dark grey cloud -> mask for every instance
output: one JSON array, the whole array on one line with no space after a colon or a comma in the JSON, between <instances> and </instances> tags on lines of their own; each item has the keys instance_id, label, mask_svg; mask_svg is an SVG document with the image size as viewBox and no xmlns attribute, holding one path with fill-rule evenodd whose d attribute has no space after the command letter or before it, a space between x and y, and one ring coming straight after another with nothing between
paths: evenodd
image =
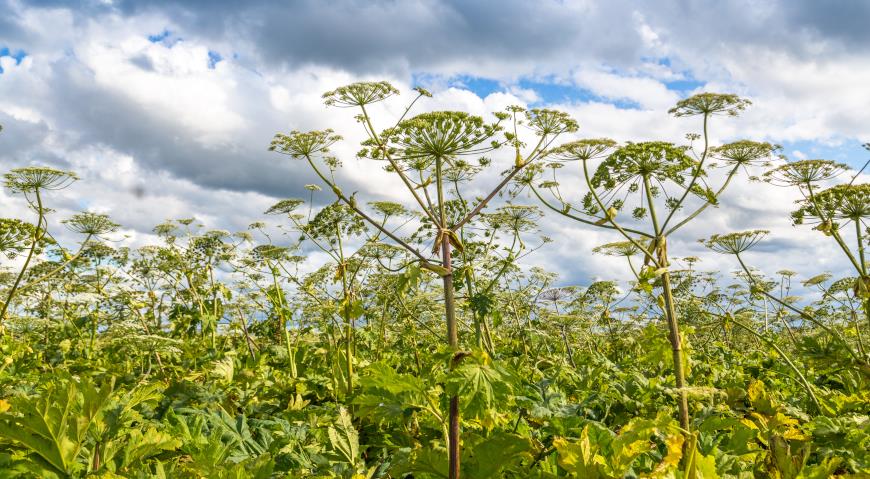
<instances>
[{"instance_id":1,"label":"dark grey cloud","mask_svg":"<svg viewBox=\"0 0 870 479\"><path fill-rule=\"evenodd\" d=\"M233 45L238 48L253 47L249 53L268 65L284 64L290 67L306 64L326 65L360 73L427 71L449 68L458 62L469 64L492 62L550 62L567 57L574 60L606 57L611 64L628 64L640 54L641 40L635 28L630 4L604 2L588 9L569 9L560 1L527 2L481 1L372 1L348 0L333 2L299 0L282 3L256 0L242 3L237 2L167 1L120 1L110 7L94 1L71 9L77 16L90 17L111 13L134 15L149 13L163 14L181 27L180 36L191 35ZM34 1L28 4L38 8L60 8L66 2Z\"/></svg>"},{"instance_id":2,"label":"dark grey cloud","mask_svg":"<svg viewBox=\"0 0 870 479\"><path fill-rule=\"evenodd\" d=\"M161 13L181 27L180 36L193 35L244 49L263 64L293 67L304 64L326 65L360 73L448 71L462 65L481 67L494 64L527 64L550 69L585 60L604 61L618 68L655 53L646 49L637 29L638 16L688 51L712 53L724 44L769 46L803 56L817 52L813 41L825 40L834 51L845 51L870 44L870 3L861 1L803 0L760 3L744 0L713 2L701 0L679 0L652 2L625 0L592 3L584 7L557 0L534 2L494 0L420 0L398 1L341 0L337 1L297 0L280 3L262 0L244 2L191 0L122 0L110 6L97 1L70 6L68 2L41 0L25 2L36 8L70 8L77 16L87 18L109 13L133 16L145 13ZM0 31L15 32L14 20L2 19L10 26Z\"/></svg>"},{"instance_id":3,"label":"dark grey cloud","mask_svg":"<svg viewBox=\"0 0 870 479\"><path fill-rule=\"evenodd\" d=\"M41 113L52 120L51 128L60 136L69 151L81 151L92 145L100 145L135 158L138 165L149 171L163 171L207 188L240 191L255 191L277 197L306 195L302 185L315 180L314 174L283 157L267 150L272 134L285 126L278 116L267 117L234 138L229 138L226 147L216 149L202 145L184 131L166 122L165 118L120 94L96 84L90 72L72 58L55 63L46 82L52 89L52 95L39 99ZM47 143L50 128L44 122L32 123L0 114L0 123L5 127L0 136L0 161L5 169L30 164L42 164L68 169L70 164ZM274 128L267 130L255 129L271 123ZM114 168L108 162L106 168Z\"/></svg>"},{"instance_id":4,"label":"dark grey cloud","mask_svg":"<svg viewBox=\"0 0 870 479\"><path fill-rule=\"evenodd\" d=\"M852 48L867 48L870 44L870 2L859 0L795 0L782 3L785 22L806 30L814 34L821 39L835 39Z\"/></svg>"}]
</instances>

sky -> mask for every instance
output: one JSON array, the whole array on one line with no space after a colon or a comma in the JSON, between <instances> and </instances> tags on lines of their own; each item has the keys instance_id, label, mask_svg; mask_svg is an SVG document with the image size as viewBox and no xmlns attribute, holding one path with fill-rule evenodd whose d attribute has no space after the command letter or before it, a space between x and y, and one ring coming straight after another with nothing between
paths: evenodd
<instances>
[{"instance_id":1,"label":"sky","mask_svg":"<svg viewBox=\"0 0 870 479\"><path fill-rule=\"evenodd\" d=\"M861 167L870 155L860 144L870 141L870 2L825 0L737 1L518 0L296 1L83 1L79 2L0 0L0 171L28 165L44 165L76 171L82 179L68 189L50 194L54 223L82 209L107 213L124 227L118 243L137 245L155 241L151 228L167 219L195 217L208 227L237 231L265 218L262 213L279 198L307 196L303 186L317 180L305 165L266 150L275 132L333 128L348 139L335 149L345 162L338 181L365 200L400 199L383 173L353 156L361 133L350 112L325 108L321 93L356 80L388 80L405 93L399 100L376 111L386 119L400 110L414 86L422 85L434 93L414 111L460 109L484 116L512 104L563 109L581 124L576 138L605 136L621 141L661 140L679 142L701 127L696 120L671 118L666 111L680 99L704 91L736 93L754 102L740 118L714 118L711 139L716 144L743 138L780 144L789 159L824 158ZM727 190L718 209L710 209L671 240L671 255L702 257L699 268L726 273L734 269L733 259L708 253L696 241L711 234L759 228L772 230L769 241L748 259L768 273L788 268L808 277L822 272L849 275L848 264L829 239L807 227L792 227L788 217L797 193L743 179ZM584 284L597 279L625 278L628 270L621 260L589 255L593 246L620 239L612 233L588 228L548 215L541 221L541 232L555 239L526 261L559 273L563 284ZM3 216L28 216L23 201L4 190L0 195ZM522 195L515 202L534 204L533 199ZM326 189L315 201L330 201Z\"/></svg>"}]
</instances>

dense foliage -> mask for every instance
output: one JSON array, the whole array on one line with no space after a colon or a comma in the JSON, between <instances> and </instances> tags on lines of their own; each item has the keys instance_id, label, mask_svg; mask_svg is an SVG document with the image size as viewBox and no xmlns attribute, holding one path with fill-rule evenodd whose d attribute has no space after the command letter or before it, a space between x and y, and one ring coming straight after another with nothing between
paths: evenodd
<instances>
[{"instance_id":1,"label":"dense foliage","mask_svg":"<svg viewBox=\"0 0 870 479\"><path fill-rule=\"evenodd\" d=\"M85 211L60 222L81 240L75 248L59 240L51 204L54 190L79 187L74 173L41 167L16 168L4 176L6 190L27 200L32 217L0 219L0 477L155 477L528 478L792 478L867 477L870 471L870 282L865 246L870 235L868 187L843 165L823 160L785 161L774 144L741 141L714 147L708 143L708 122L738 115L750 103L733 95L701 94L681 101L670 113L702 119L702 134L688 134L688 145L655 142L621 144L609 139L556 140L579 130L575 121L557 110L510 108L491 123L464 112L427 112L408 118L423 89L389 128L378 130L367 106L399 95L393 86L382 82L352 84L324 94L327 106L355 109L366 137L357 156L382 167L407 189L407 204L358 200L336 181L341 162L331 151L342 138L330 130L277 134L271 148L313 168L323 184L306 186L310 198L280 200L244 232L207 230L194 219L169 220L153 229L162 242L132 249L111 240L120 227L105 215ZM740 173L802 193L793 217L796 227L811 224L840 250L853 269L801 279L792 271L764 272L749 265L746 251L765 240L765 230L711 234L701 241L713 251L734 257L735 274L705 272L698 260L667 249L667 236L690 221L700 221ZM632 276L627 279L564 287L553 273L523 266L523 259L553 241L538 234L539 204L552 215L612 231L615 241L575 256L579 264L591 253L626 258ZM508 151L512 164L502 171L490 157ZM580 163L577 179L561 170Z\"/></svg>"}]
</instances>

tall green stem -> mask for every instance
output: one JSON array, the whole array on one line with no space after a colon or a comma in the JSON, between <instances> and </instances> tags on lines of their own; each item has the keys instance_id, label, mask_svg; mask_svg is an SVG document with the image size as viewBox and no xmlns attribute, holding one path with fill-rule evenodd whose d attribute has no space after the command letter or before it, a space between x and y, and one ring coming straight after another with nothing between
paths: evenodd
<instances>
[{"instance_id":1,"label":"tall green stem","mask_svg":"<svg viewBox=\"0 0 870 479\"><path fill-rule=\"evenodd\" d=\"M684 354L682 347L678 320L672 292L670 272L666 269L662 276L663 297L665 308L665 314L669 331L669 339L671 344L674 369L675 381L679 396L678 402L680 426L688 431L689 425L688 398L684 366ZM659 227L648 177L644 177L644 188L655 233L655 252L660 269L669 266L665 244L666 238L662 233Z\"/></svg>"},{"instance_id":2,"label":"tall green stem","mask_svg":"<svg viewBox=\"0 0 870 479\"><path fill-rule=\"evenodd\" d=\"M0 326L5 319L8 309L23 277L34 255L35 251L45 234L46 229L44 224L45 214L39 189L36 189L35 193L37 204L38 222L33 236L32 243L27 256L12 286L9 291L0 311Z\"/></svg>"}]
</instances>

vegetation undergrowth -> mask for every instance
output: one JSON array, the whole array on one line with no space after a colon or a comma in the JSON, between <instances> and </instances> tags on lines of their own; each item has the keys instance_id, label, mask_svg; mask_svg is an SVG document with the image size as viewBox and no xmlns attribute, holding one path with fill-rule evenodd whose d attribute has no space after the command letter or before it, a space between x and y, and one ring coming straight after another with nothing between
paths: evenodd
<instances>
[{"instance_id":1,"label":"vegetation undergrowth","mask_svg":"<svg viewBox=\"0 0 870 479\"><path fill-rule=\"evenodd\" d=\"M404 202L359 198L340 184L342 162L334 153L343 138L331 130L277 134L269 148L314 171L321 183L306 185L308 199L281 199L243 232L207 230L194 219L169 220L153 229L161 242L132 249L111 240L120 228L106 215L86 211L59 222L81 241L73 247L57 238L52 199L55 191L77 185L75 173L37 166L11 170L3 177L7 191L26 200L31 217L0 219L0 477L385 478L793 478L867 477L870 472L870 289L866 245L870 231L870 187L844 165L824 160L787 161L773 144L743 140L713 146L708 132L717 116L737 117L751 103L734 95L703 93L678 102L671 114L699 119L701 133L689 133L686 145L663 142L620 143L606 138L577 139L582 126L563 112L512 106L489 121L466 112L414 112L431 94L420 88L404 109L379 108L400 93L388 83L367 81L325 93L327 106L351 109L364 134L358 160L385 170ZM667 242L673 232L702 221L735 181L767 181L801 194L792 218L797 228L809 223L841 253L852 270L800 279L793 271L764 272L752 267L752 248L766 240L764 230L708 234L702 244L732 258L736 273L708 272ZM624 281L597 281L585 286L560 286L554 273L524 266L524 259L554 241L538 234L543 214L611 232L614 240L587 252L572 250L578 265L594 253L624 258L632 275ZM400 111L397 118L377 118L374 112Z\"/></svg>"}]
</instances>

